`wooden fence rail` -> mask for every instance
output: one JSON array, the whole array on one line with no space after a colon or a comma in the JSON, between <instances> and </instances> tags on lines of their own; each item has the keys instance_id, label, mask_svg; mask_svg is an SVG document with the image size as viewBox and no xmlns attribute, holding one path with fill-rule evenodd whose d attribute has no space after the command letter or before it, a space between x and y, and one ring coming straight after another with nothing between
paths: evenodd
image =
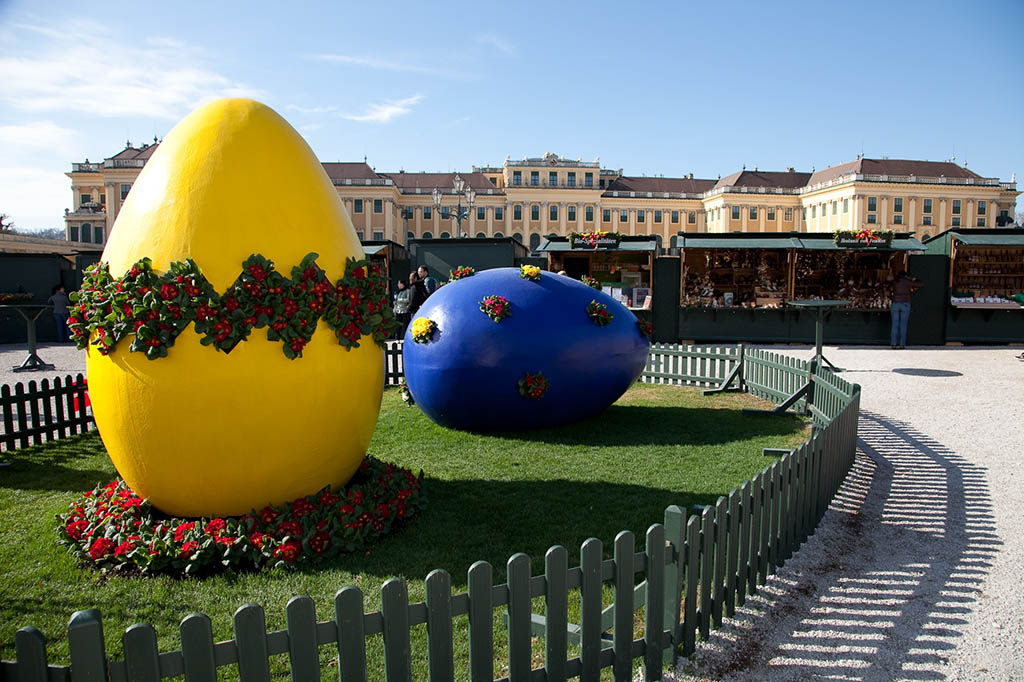
<instances>
[{"instance_id":1,"label":"wooden fence rail","mask_svg":"<svg viewBox=\"0 0 1024 682\"><path fill-rule=\"evenodd\" d=\"M772 353L747 349L654 346L643 381L709 386L725 381L741 362L740 383L769 397L784 397L810 378L815 384L808 407L818 427L810 439L716 502L693 513L677 506L667 507L662 522L650 526L638 551L633 533L624 530L615 538L612 558L604 559L602 542L591 538L580 547L578 565L570 568L567 548L551 547L537 576L528 555L516 554L507 561L507 584L494 585L492 565L479 561L468 569L467 592L452 594L450 574L437 569L427 576L425 602L409 603L406 583L394 577L382 585L381 610L366 614L361 589L347 586L335 595L334 619L317 623L312 599L296 596L287 604L287 629L267 633L263 608L249 603L234 613L235 638L214 643L209 617L191 614L180 625L181 649L160 653L154 628L145 624L131 626L122 636L124 660L108 660L100 614L94 610L76 611L68 625L70 665L48 664L45 637L33 627L21 628L14 638L17 660L0 662L0 681L97 680L152 682L183 675L186 682L215 681L222 667L234 667L241 682L269 682L269 656L288 655L292 682L322 679L318 648L328 646L338 654L337 677L342 682L361 682L382 672L367 670L366 637L381 634L384 642L384 678L389 682L408 682L412 675L410 631L426 628L429 679L433 682L467 679L477 682L495 681L494 638L506 638L508 682L559 682L575 676L586 682L600 680L602 668L611 668L614 680L631 680L638 659L646 681L660 679L665 665L694 652L698 635L704 640L810 537L854 461L861 389L833 375ZM469 670L454 669L453 618L466 615L469 621ZM543 666L532 668L531 636L543 639ZM568 622L569 597L580 602L580 623ZM614 604L602 609L602 591L606 582L613 586ZM494 632L494 609L503 609L505 626ZM531 599L544 598L544 615L532 613ZM643 608L642 626L635 626L634 613ZM388 364L388 375L401 368Z\"/></svg>"}]
</instances>

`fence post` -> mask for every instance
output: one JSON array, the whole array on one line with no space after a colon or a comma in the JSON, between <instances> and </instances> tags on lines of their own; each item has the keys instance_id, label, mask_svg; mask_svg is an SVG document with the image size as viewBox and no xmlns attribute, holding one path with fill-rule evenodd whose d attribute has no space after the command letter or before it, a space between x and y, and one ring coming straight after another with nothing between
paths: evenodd
<instances>
[{"instance_id":1,"label":"fence post","mask_svg":"<svg viewBox=\"0 0 1024 682\"><path fill-rule=\"evenodd\" d=\"M16 679L20 682L47 682L48 678L47 659L45 644L45 639L40 631L30 626L19 629L15 635L15 645L17 664L17 669Z\"/></svg>"},{"instance_id":2,"label":"fence post","mask_svg":"<svg viewBox=\"0 0 1024 682\"><path fill-rule=\"evenodd\" d=\"M103 632L100 612L95 609L75 611L70 619L67 630L72 674L75 682L107 682L107 667Z\"/></svg>"}]
</instances>

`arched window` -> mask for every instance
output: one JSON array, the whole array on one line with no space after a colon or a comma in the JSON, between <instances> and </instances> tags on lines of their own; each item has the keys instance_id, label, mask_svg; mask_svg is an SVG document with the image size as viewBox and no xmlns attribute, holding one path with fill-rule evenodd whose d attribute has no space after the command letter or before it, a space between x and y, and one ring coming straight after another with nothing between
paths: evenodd
<instances>
[{"instance_id":1,"label":"arched window","mask_svg":"<svg viewBox=\"0 0 1024 682\"><path fill-rule=\"evenodd\" d=\"M513 234L513 239L520 243L522 243L523 239L522 234L517 232Z\"/></svg>"},{"instance_id":2,"label":"arched window","mask_svg":"<svg viewBox=\"0 0 1024 682\"><path fill-rule=\"evenodd\" d=\"M495 238L502 238L504 235L500 232L496 232L494 235Z\"/></svg>"},{"instance_id":3,"label":"arched window","mask_svg":"<svg viewBox=\"0 0 1024 682\"><path fill-rule=\"evenodd\" d=\"M81 225L81 242L92 242L91 229L91 223L85 223Z\"/></svg>"},{"instance_id":4,"label":"arched window","mask_svg":"<svg viewBox=\"0 0 1024 682\"><path fill-rule=\"evenodd\" d=\"M478 232L476 235L476 238L486 238L486 234L482 232Z\"/></svg>"},{"instance_id":5,"label":"arched window","mask_svg":"<svg viewBox=\"0 0 1024 682\"><path fill-rule=\"evenodd\" d=\"M535 251L539 246L541 239L541 235L534 233L530 235L529 243L531 251Z\"/></svg>"},{"instance_id":6,"label":"arched window","mask_svg":"<svg viewBox=\"0 0 1024 682\"><path fill-rule=\"evenodd\" d=\"M423 233L423 239L431 239L432 237L432 233L428 231L427 231Z\"/></svg>"},{"instance_id":7,"label":"arched window","mask_svg":"<svg viewBox=\"0 0 1024 682\"><path fill-rule=\"evenodd\" d=\"M440 234L440 238L442 239L446 239L450 238L450 234L447 232L443 232Z\"/></svg>"},{"instance_id":8,"label":"arched window","mask_svg":"<svg viewBox=\"0 0 1024 682\"><path fill-rule=\"evenodd\" d=\"M415 236L413 232L409 231L408 233L407 231L407 238L410 240L415 238Z\"/></svg>"}]
</instances>

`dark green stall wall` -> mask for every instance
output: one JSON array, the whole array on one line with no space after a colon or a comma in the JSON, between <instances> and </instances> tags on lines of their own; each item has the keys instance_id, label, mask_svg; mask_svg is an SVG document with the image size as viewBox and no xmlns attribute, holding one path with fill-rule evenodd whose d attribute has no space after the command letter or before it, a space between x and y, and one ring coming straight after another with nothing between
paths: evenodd
<instances>
[{"instance_id":1,"label":"dark green stall wall","mask_svg":"<svg viewBox=\"0 0 1024 682\"><path fill-rule=\"evenodd\" d=\"M654 262L652 277L652 309L650 318L653 328L653 341L661 343L675 343L679 338L679 313L681 262L679 257L657 257Z\"/></svg>"},{"instance_id":2,"label":"dark green stall wall","mask_svg":"<svg viewBox=\"0 0 1024 682\"><path fill-rule=\"evenodd\" d=\"M33 294L33 303L45 303L50 296L53 286L61 282L69 293L78 287L76 272L70 262L62 256L55 254L12 254L0 253L0 292L9 293L25 292ZM0 343L24 343L27 339L26 325L17 311L0 309ZM51 313L45 312L37 319L37 337L40 342L51 342L56 340L56 327Z\"/></svg>"}]
</instances>

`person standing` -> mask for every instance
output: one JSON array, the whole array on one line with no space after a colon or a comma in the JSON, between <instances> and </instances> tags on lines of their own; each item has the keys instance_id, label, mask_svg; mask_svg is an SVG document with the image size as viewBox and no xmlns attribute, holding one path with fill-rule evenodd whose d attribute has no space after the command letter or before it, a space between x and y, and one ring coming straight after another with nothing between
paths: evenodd
<instances>
[{"instance_id":1,"label":"person standing","mask_svg":"<svg viewBox=\"0 0 1024 682\"><path fill-rule=\"evenodd\" d=\"M911 292L922 286L923 282L919 279L909 275L901 269L897 273L892 285L891 314L891 349L902 349L906 347L906 342L908 323L911 306Z\"/></svg>"},{"instance_id":2,"label":"person standing","mask_svg":"<svg viewBox=\"0 0 1024 682\"><path fill-rule=\"evenodd\" d=\"M53 316L56 324L57 332L57 342L62 344L70 341L68 324L69 316L69 311L68 307L70 302L63 285L59 284L53 288L51 297L48 299L47 304L53 306Z\"/></svg>"},{"instance_id":3,"label":"person standing","mask_svg":"<svg viewBox=\"0 0 1024 682\"><path fill-rule=\"evenodd\" d=\"M408 317L411 320L428 296L426 286L420 279L417 272L411 272L409 276L409 287L410 291L409 302Z\"/></svg>"},{"instance_id":4,"label":"person standing","mask_svg":"<svg viewBox=\"0 0 1024 682\"><path fill-rule=\"evenodd\" d=\"M420 265L417 271L420 280L424 286L428 297L430 295L438 288L438 281L429 274L429 268L424 265Z\"/></svg>"},{"instance_id":5,"label":"person standing","mask_svg":"<svg viewBox=\"0 0 1024 682\"><path fill-rule=\"evenodd\" d=\"M410 320L410 313L409 313L411 290L404 280L399 279L397 283L397 290L394 297L393 311L400 326L396 333L396 338L403 338L405 329L408 325Z\"/></svg>"}]
</instances>

